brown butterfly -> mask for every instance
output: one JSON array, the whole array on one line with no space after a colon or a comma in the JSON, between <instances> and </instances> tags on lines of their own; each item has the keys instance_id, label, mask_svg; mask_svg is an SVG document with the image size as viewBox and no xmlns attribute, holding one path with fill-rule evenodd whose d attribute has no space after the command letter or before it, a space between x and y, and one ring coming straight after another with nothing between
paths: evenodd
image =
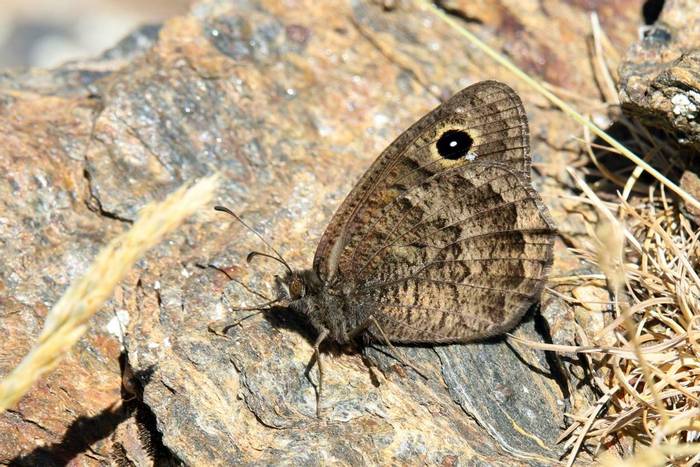
<instances>
[{"instance_id":1,"label":"brown butterfly","mask_svg":"<svg viewBox=\"0 0 700 467\"><path fill-rule=\"evenodd\" d=\"M540 296L551 264L555 225L531 182L528 125L520 97L509 86L491 80L468 86L418 121L390 144L365 173L336 212L319 243L311 270L293 271L277 252L271 257L283 263L289 271L278 282L278 297L274 302L305 316L318 333L314 347L319 369L319 394L323 375L319 347L327 339L343 344L358 338L385 343L461 343L485 338L511 330Z\"/></svg>"}]
</instances>

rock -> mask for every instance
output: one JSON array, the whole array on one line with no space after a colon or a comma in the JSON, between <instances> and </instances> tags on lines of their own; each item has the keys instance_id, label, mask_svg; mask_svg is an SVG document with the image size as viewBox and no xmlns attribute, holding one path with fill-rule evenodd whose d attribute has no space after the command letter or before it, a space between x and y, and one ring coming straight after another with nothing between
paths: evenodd
<instances>
[{"instance_id":1,"label":"rock","mask_svg":"<svg viewBox=\"0 0 700 467\"><path fill-rule=\"evenodd\" d=\"M700 197L700 177L695 173L691 171L685 171L682 176L680 182L680 187L697 199ZM700 220L700 210L688 205L686 208L688 215L697 222Z\"/></svg>"},{"instance_id":2,"label":"rock","mask_svg":"<svg viewBox=\"0 0 700 467\"><path fill-rule=\"evenodd\" d=\"M48 310L58 299L71 281L85 270L106 241L124 229L124 224L100 212L90 200L89 181L85 173L85 156L93 136L93 124L102 109L102 101L90 90L94 82L120 68L125 61L134 60L148 50L149 42L126 40L102 56L82 64L71 63L55 70L7 71L0 78L0 133L3 137L0 158L6 183L0 184L0 227L4 265L0 277L0 323L4 331L0 362L0 374L7 374L29 350L39 333ZM0 415L0 463L14 462L20 465L63 465L73 459L86 464L98 463L93 456L109 458L112 445L110 438L117 425L132 423L131 411L122 408L119 332L115 311L121 309L122 290L118 289L106 310L98 315L92 323L92 329L67 358L52 372L46 375L20 402L16 408ZM138 279L138 273L124 284L128 288ZM137 30L134 38L145 33Z\"/></svg>"},{"instance_id":3,"label":"rock","mask_svg":"<svg viewBox=\"0 0 700 467\"><path fill-rule=\"evenodd\" d=\"M620 97L624 111L640 119L646 124L669 131L677 135L678 141L696 150L700 149L700 34L700 9L694 0L670 0L665 2L659 17L654 23L640 30L640 38L628 51L619 69L620 81Z\"/></svg>"},{"instance_id":4,"label":"rock","mask_svg":"<svg viewBox=\"0 0 700 467\"><path fill-rule=\"evenodd\" d=\"M442 98L474 81L494 78L509 82L521 92L530 116L536 182L561 227L570 222L559 195L567 191L559 182L572 155L556 151L578 127L542 102L428 12L404 1L387 10L379 1L341 3L208 0L194 4L189 14L140 32L146 39L128 38L104 56L50 70L4 73L0 79L0 132L3 136L0 158L8 183L1 186L3 255L0 324L7 331L0 367L4 374L18 362L41 330L42 318L73 278L83 272L101 246L128 226L140 207L194 178L219 170L226 181L218 203L231 207L280 250L294 267L309 267L317 241L336 207L383 147ZM97 464L108 459L145 459L149 449L165 448L173 460L191 464L289 463L415 464L555 465L561 453L555 441L563 424L567 392L555 359L502 338L476 345L399 348L405 358L425 372L428 380L399 364L383 347L327 348L323 418L315 418L315 369L305 374L314 337L302 320L280 311L250 318L221 336L208 331L210 323L233 318L232 305L250 306L264 300L241 286L269 296L278 264L260 261L245 265L246 253L263 247L255 236L223 214L210 211L203 214L146 256L92 323L92 329L73 353L24 398L17 409L0 415L0 462ZM617 45L631 41L636 26L628 2L560 2L555 16L540 3L500 2L449 5L453 14L473 19L466 25L530 70L584 95L597 93L590 75L584 37L588 9L597 6ZM515 332L531 340L548 340L550 328L564 341L573 335L562 303L541 316L534 312ZM121 400L122 372L133 371L139 409ZM144 425L162 435L155 448L136 447ZM570 269L563 243L558 243L553 275ZM150 425L138 421L137 410L146 410L154 420ZM122 330L127 363L119 365Z\"/></svg>"}]
</instances>

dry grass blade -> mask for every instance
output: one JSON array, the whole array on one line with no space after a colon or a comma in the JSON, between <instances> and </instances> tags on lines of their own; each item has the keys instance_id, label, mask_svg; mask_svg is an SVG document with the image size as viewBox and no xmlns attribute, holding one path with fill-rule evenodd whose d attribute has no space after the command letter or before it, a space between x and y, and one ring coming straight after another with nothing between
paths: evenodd
<instances>
[{"instance_id":1,"label":"dry grass blade","mask_svg":"<svg viewBox=\"0 0 700 467\"><path fill-rule=\"evenodd\" d=\"M601 90L605 97L607 103L619 105L619 99L616 86L608 65L605 59L605 54L603 50L603 41L604 33L600 25L599 19L597 14L594 11L590 16L591 22L593 46L594 50L594 57L593 62L596 75L601 83Z\"/></svg>"},{"instance_id":2,"label":"dry grass blade","mask_svg":"<svg viewBox=\"0 0 700 467\"><path fill-rule=\"evenodd\" d=\"M628 360L638 361L639 357L634 350L623 347L614 347L601 345L587 346L579 346L552 344L527 340L511 334L507 334L508 338L535 349L565 353L590 354L613 355ZM684 340L681 336L652 346L645 346L644 351L646 358L652 361L667 361L667 355L665 351L676 346Z\"/></svg>"},{"instance_id":3,"label":"dry grass blade","mask_svg":"<svg viewBox=\"0 0 700 467\"><path fill-rule=\"evenodd\" d=\"M49 312L42 331L35 346L13 371L0 383L0 412L14 405L42 375L54 368L86 330L88 321L112 295L114 289L133 265L147 250L161 241L164 236L176 228L189 216L210 202L218 185L218 177L214 176L202 180L190 187L182 187L160 203L150 204L142 209L138 219L129 230L111 241L98 255L84 276L73 283Z\"/></svg>"}]
</instances>

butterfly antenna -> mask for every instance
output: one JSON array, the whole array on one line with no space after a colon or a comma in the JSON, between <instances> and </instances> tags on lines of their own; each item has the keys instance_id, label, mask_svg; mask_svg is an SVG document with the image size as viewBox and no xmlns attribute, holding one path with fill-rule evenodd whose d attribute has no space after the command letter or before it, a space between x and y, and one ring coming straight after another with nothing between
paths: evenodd
<instances>
[{"instance_id":1,"label":"butterfly antenna","mask_svg":"<svg viewBox=\"0 0 700 467\"><path fill-rule=\"evenodd\" d=\"M263 312L269 310L270 306L281 301L281 299L277 299L273 300L251 307L232 307L232 310L237 311L250 311ZM251 316L258 314L259 313L253 313L253 314L241 319L240 321L244 320Z\"/></svg>"},{"instance_id":2,"label":"butterfly antenna","mask_svg":"<svg viewBox=\"0 0 700 467\"><path fill-rule=\"evenodd\" d=\"M210 324L209 329L216 334L225 336L228 330L239 325L244 321L271 309L270 305L272 305L282 300L277 298L276 300L272 300L253 307L236 307L232 310L239 311L252 311L254 312L232 322L227 323L220 329L216 326L219 322Z\"/></svg>"},{"instance_id":3,"label":"butterfly antenna","mask_svg":"<svg viewBox=\"0 0 700 467\"><path fill-rule=\"evenodd\" d=\"M282 263L291 274L292 272L291 268L288 265L283 259L264 253L256 251L251 251L248 255L246 259L246 262L250 263L255 257L260 256L266 257L273 260Z\"/></svg>"},{"instance_id":4,"label":"butterfly antenna","mask_svg":"<svg viewBox=\"0 0 700 467\"><path fill-rule=\"evenodd\" d=\"M258 237L268 248L274 252L276 256L271 255L259 252L253 252L248 255L247 262L249 262L256 256L262 256L270 258L279 262L292 274L292 269L277 250L268 242L267 242L263 236L243 221L239 216L229 209L223 206L215 206L214 209L218 211L224 212L232 216L246 228Z\"/></svg>"}]
</instances>

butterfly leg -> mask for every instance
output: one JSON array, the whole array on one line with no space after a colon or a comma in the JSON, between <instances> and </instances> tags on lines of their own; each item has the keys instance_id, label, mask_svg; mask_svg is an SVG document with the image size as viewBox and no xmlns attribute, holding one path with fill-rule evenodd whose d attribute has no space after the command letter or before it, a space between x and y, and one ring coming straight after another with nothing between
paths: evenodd
<instances>
[{"instance_id":1,"label":"butterfly leg","mask_svg":"<svg viewBox=\"0 0 700 467\"><path fill-rule=\"evenodd\" d=\"M320 350L320 346L322 342L326 339L329 333L329 330L324 328L318 336L314 344L314 356L315 356L319 371L318 388L316 396L317 405L316 408L316 413L318 419L321 415L321 396L323 385L323 368Z\"/></svg>"},{"instance_id":2,"label":"butterfly leg","mask_svg":"<svg viewBox=\"0 0 700 467\"><path fill-rule=\"evenodd\" d=\"M425 375L423 370L419 370L415 365L409 363L402 358L401 354L395 346L391 342L374 316L370 315L369 319L372 323L379 331L385 342L390 349L394 352L395 356L399 362L408 367L412 369L419 375L426 380L430 379Z\"/></svg>"},{"instance_id":3,"label":"butterfly leg","mask_svg":"<svg viewBox=\"0 0 700 467\"><path fill-rule=\"evenodd\" d=\"M353 339L373 325L377 328L386 345L392 350L394 358L404 365L414 370L420 376L427 380L428 378L424 373L413 365L405 361L401 356L401 354L395 346L391 342L374 316L370 315L365 321L348 334L350 339Z\"/></svg>"}]
</instances>

